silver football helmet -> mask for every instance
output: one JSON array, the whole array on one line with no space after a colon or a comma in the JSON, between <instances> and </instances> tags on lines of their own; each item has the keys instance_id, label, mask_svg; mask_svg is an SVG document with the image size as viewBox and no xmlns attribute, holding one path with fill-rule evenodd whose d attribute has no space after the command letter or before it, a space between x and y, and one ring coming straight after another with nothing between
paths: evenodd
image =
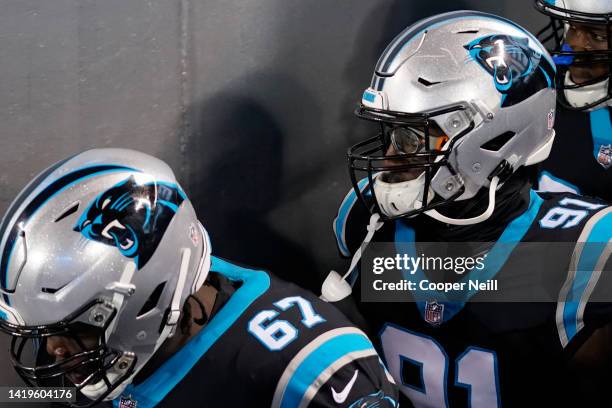
<instances>
[{"instance_id":1,"label":"silver football helmet","mask_svg":"<svg viewBox=\"0 0 612 408\"><path fill-rule=\"evenodd\" d=\"M139 152L120 149L99 149L87 151L55 164L32 180L9 207L0 226L0 329L12 335L11 354L15 368L26 382L35 385L57 385L76 386L82 397L77 403L88 406L117 397L166 339L174 334L183 304L205 282L210 266L210 243L207 233L198 221L191 203L177 182L171 169L163 161ZM80 346L76 353L56 361L46 353L46 342L63 335ZM83 332L88 334L87 343L82 336Z\"/></svg>"},{"instance_id":2,"label":"silver football helmet","mask_svg":"<svg viewBox=\"0 0 612 408\"><path fill-rule=\"evenodd\" d=\"M559 102L567 108L577 110L592 110L612 105L612 72L610 68L612 61L612 2L608 0L535 0L535 8L550 18L550 23L543 28L536 36L545 44L551 43L550 51L559 70L557 89L563 91L558 93ZM572 78L577 72L591 70L598 66L597 73L590 72L586 78L575 82ZM576 49L571 47L572 40L581 44L580 48ZM582 37L569 39L570 35ZM572 75L571 69L575 71Z\"/></svg>"},{"instance_id":3,"label":"silver football helmet","mask_svg":"<svg viewBox=\"0 0 612 408\"><path fill-rule=\"evenodd\" d=\"M407 28L390 43L377 63L371 84L365 91L356 113L360 118L380 123L380 133L351 147L348 152L350 173L355 191L370 210L387 220L424 213L443 222L462 225L482 222L493 213L496 188L519 168L540 162L548 156L554 139L555 88L555 68L552 58L533 35L507 19L475 11L457 11L438 15L420 21ZM442 215L437 209L448 202L472 199L483 188L489 188L489 206L483 214L469 219L455 219ZM364 173L369 181L367 189L359 185Z\"/></svg>"}]
</instances>

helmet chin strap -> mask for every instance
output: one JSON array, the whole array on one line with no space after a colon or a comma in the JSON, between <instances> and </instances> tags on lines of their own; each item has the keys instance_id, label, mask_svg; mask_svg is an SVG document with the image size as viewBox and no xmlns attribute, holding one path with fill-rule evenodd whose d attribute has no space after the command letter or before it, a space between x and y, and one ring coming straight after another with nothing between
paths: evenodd
<instances>
[{"instance_id":1,"label":"helmet chin strap","mask_svg":"<svg viewBox=\"0 0 612 408\"><path fill-rule=\"evenodd\" d=\"M493 177L490 183L489 191L488 206L486 210L481 214L475 217L463 219L457 219L448 217L443 215L434 209L423 213L436 220L447 224L456 225L473 225L485 221L493 214L495 207L495 194L499 181L499 177Z\"/></svg>"}]
</instances>

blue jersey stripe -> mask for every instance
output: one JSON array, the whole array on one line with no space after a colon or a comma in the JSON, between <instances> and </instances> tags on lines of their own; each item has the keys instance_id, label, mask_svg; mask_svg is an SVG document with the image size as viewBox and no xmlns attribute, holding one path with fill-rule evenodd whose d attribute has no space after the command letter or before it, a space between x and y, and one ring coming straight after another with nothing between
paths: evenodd
<instances>
[{"instance_id":1,"label":"blue jersey stripe","mask_svg":"<svg viewBox=\"0 0 612 408\"><path fill-rule=\"evenodd\" d=\"M243 285L231 296L229 300L205 327L191 340L168 360L148 378L137 386L129 385L122 394L132 396L138 403L138 408L148 408L157 405L176 386L211 347L234 323L253 302L269 289L270 283L270 277L264 272L243 268L213 256L212 259L211 270L220 274L233 281L242 281ZM114 406L118 407L120 397L113 401Z\"/></svg>"},{"instance_id":2,"label":"blue jersey stripe","mask_svg":"<svg viewBox=\"0 0 612 408\"><path fill-rule=\"evenodd\" d=\"M580 328L578 327L582 319L579 315L580 313L580 304L585 301L582 298L594 272L597 263L611 238L612 224L612 213L609 213L596 223L586 240L578 261L572 285L563 308L563 323L567 337L568 343L576 334Z\"/></svg>"},{"instance_id":3,"label":"blue jersey stripe","mask_svg":"<svg viewBox=\"0 0 612 408\"><path fill-rule=\"evenodd\" d=\"M484 268L480 270L474 270L464 276L459 282L467 283L470 279L477 279L483 281L493 278L501 270L511 253L527 232L538 214L543 200L535 191L531 190L529 207L526 211L509 223L496 243L489 252ZM465 293L465 298L460 301L449 301L445 293L436 290L426 291L415 290L411 292L422 316L424 316L426 300L434 298L445 306L443 319L444 323L449 320L462 310L466 302L478 292L474 288ZM398 254L407 254L411 257L416 257L415 234L414 229L407 225L405 221L400 219L395 222L395 245ZM426 279L424 272L419 268L411 273L403 271L403 278L409 281L418 282Z\"/></svg>"},{"instance_id":4,"label":"blue jersey stripe","mask_svg":"<svg viewBox=\"0 0 612 408\"><path fill-rule=\"evenodd\" d=\"M353 188L347 195L341 204L338 215L334 222L334 230L339 248L344 256L350 256L350 252L347 246L344 231L349 213L358 199L355 191ZM362 192L368 181L367 178L364 178L358 182L358 187Z\"/></svg>"},{"instance_id":5,"label":"blue jersey stripe","mask_svg":"<svg viewBox=\"0 0 612 408\"><path fill-rule=\"evenodd\" d=\"M329 340L319 346L308 355L296 369L288 383L280 406L282 408L293 408L298 407L305 393L309 387L329 366L342 357L350 353L364 350L373 349L372 343L362 334L351 333L340 335Z\"/></svg>"}]
</instances>

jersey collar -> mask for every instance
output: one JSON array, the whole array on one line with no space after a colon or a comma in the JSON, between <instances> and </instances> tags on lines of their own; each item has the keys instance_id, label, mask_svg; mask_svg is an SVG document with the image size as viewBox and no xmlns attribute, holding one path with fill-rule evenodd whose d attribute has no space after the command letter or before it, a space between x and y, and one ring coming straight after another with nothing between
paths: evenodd
<instances>
[{"instance_id":1,"label":"jersey collar","mask_svg":"<svg viewBox=\"0 0 612 408\"><path fill-rule=\"evenodd\" d=\"M122 394L122 396L113 401L113 407L118 408L120 399L126 397L136 401L138 408L146 408L153 407L161 402L166 396L188 373L210 348L236 321L253 302L266 292L270 285L270 278L267 273L241 267L219 258L212 256L211 271L219 273L230 280L243 282L242 286L236 290L228 301L202 330L144 381L137 385L129 385Z\"/></svg>"}]
</instances>

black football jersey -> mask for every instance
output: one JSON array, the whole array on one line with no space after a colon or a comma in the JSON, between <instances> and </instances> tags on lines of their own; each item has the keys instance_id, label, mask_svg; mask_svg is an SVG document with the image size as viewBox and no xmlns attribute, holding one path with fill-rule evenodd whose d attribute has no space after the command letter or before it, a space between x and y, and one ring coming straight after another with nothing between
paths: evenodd
<instances>
[{"instance_id":1,"label":"black football jersey","mask_svg":"<svg viewBox=\"0 0 612 408\"><path fill-rule=\"evenodd\" d=\"M363 332L352 325L335 307L320 300L310 293L292 284L282 281L263 271L248 269L213 256L211 271L233 282L238 287L229 299L198 334L151 375L137 385L131 384L114 403L115 407L277 407L398 407L397 389L370 341Z\"/></svg>"},{"instance_id":2,"label":"black football jersey","mask_svg":"<svg viewBox=\"0 0 612 408\"><path fill-rule=\"evenodd\" d=\"M402 303L360 302L360 280L356 279L353 297L389 370L396 380L403 395L408 397L415 407L529 407L590 406L566 367L569 360L594 330L612 322L612 303L590 301L599 288L610 287L611 262L609 241L612 237L612 209L605 202L568 193L538 193L530 190L523 209L507 223L499 226L498 242L555 243L598 242L604 245L591 245L589 251L570 251L567 258L553 257L545 252L537 255L542 258L550 257L548 273L558 293L556 302L526 303L443 302L434 300ZM348 257L358 248L364 236L369 213L358 203L352 190L342 203L334 227L340 252ZM408 242L419 242L419 235L406 220L400 219L386 224L375 234L373 242L394 242L399 254ZM541 276L540 271L531 271L519 254L512 251L493 274L499 281L509 276L510 265L520 262L526 275ZM605 398L607 390L599 388L589 401Z\"/></svg>"},{"instance_id":3,"label":"black football jersey","mask_svg":"<svg viewBox=\"0 0 612 408\"><path fill-rule=\"evenodd\" d=\"M589 196L599 197L612 203L612 128L610 114L610 108L603 108L590 112L580 112L562 109L557 112L555 125L556 137L549 157L542 165L542 170L538 180L538 190L542 191L561 192L567 191Z\"/></svg>"}]
</instances>

